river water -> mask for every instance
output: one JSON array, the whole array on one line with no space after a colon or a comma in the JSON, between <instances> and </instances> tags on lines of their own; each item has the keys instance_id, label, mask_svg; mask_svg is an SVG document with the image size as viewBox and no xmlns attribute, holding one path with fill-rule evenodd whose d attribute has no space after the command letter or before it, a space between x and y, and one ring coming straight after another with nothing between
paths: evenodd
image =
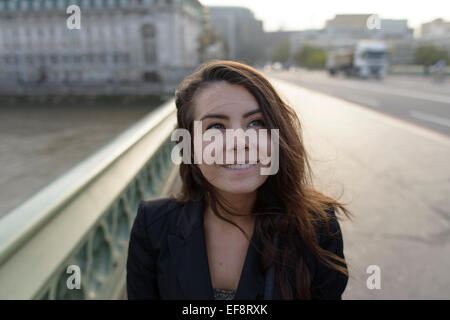
<instances>
[{"instance_id":1,"label":"river water","mask_svg":"<svg viewBox=\"0 0 450 320\"><path fill-rule=\"evenodd\" d=\"M111 105L89 105L81 104L59 105L48 105L44 104L32 105L0 106L0 217L4 215L22 203L78 163L100 148L155 108L157 103L142 103Z\"/></svg>"}]
</instances>

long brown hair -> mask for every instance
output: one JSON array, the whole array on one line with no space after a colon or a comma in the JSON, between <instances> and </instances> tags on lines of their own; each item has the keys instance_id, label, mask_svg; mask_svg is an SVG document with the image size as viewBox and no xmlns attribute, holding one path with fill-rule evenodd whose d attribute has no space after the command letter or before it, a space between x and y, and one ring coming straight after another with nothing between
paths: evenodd
<instances>
[{"instance_id":1,"label":"long brown hair","mask_svg":"<svg viewBox=\"0 0 450 320\"><path fill-rule=\"evenodd\" d=\"M348 270L344 259L320 247L315 229L319 224L328 224L330 219L329 210L340 211L349 219L351 213L338 201L315 190L312 183L312 173L302 138L300 122L295 111L284 102L270 83L261 73L249 66L235 61L213 60L200 65L194 73L186 77L179 86L175 94L176 100L178 127L189 130L193 134L194 99L196 92L214 82L222 81L243 86L254 96L260 108L267 129L279 129L279 171L274 175L270 175L259 189L253 214L258 215L254 229L261 237L263 249L261 253L263 269L267 270L274 262L278 265L277 277L283 299L310 299L311 279L307 264L297 241L292 241L300 236L307 249L318 259L328 266L348 276ZM181 163L180 174L182 181L182 192L176 197L176 201L186 201L202 194L213 211L218 217L236 226L249 238L238 225L220 215L218 206L230 213L239 215L231 210L232 206L215 191L213 186L204 178L197 165ZM264 200L270 197L280 203L279 207L263 206ZM273 245L276 232L279 236L279 249ZM295 292L290 284L295 281ZM295 280L291 277L295 274Z\"/></svg>"}]
</instances>

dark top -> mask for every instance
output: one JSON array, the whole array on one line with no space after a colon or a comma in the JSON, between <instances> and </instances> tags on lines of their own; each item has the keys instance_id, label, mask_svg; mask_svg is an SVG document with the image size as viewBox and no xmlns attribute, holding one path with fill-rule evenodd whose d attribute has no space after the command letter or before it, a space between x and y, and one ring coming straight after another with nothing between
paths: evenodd
<instances>
[{"instance_id":1,"label":"dark top","mask_svg":"<svg viewBox=\"0 0 450 320\"><path fill-rule=\"evenodd\" d=\"M214 299L217 300L233 300L236 292L235 290L230 290L214 288Z\"/></svg>"},{"instance_id":2,"label":"dark top","mask_svg":"<svg viewBox=\"0 0 450 320\"><path fill-rule=\"evenodd\" d=\"M206 248L203 220L203 208L201 200L191 200L181 203L169 198L161 198L148 201L141 201L132 229L129 243L127 265L127 289L128 299L211 300L221 298L231 298L237 300L282 299L279 286L273 281L274 277L265 275L260 262L260 253L251 245L249 246L237 290L233 293L220 292L212 287ZM306 263L310 272L311 284L311 299L340 299L349 279L340 272L329 268L320 262L308 251L304 251ZM319 245L323 248L334 253L343 258L343 242L338 220L330 219L330 231L336 236L328 236L324 228L316 230L319 240ZM252 240L258 248L262 248L259 236L254 231ZM334 216L334 211L329 211L330 215ZM269 290L269 298L266 297Z\"/></svg>"}]
</instances>

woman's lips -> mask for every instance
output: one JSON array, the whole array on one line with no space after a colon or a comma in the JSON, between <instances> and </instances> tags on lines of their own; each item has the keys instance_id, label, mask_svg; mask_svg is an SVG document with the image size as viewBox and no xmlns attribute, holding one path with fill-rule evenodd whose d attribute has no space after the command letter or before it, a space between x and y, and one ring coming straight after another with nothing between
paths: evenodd
<instances>
[{"instance_id":1,"label":"woman's lips","mask_svg":"<svg viewBox=\"0 0 450 320\"><path fill-rule=\"evenodd\" d=\"M243 173L248 172L252 170L257 167L258 163L258 162L255 164L238 164L222 165L223 168L228 171L235 173Z\"/></svg>"}]
</instances>

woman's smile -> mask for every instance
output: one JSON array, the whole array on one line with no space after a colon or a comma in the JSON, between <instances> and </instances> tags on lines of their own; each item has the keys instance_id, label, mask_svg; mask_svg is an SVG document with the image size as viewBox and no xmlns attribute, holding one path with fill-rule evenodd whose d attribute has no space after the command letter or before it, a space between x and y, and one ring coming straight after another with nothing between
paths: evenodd
<instances>
[{"instance_id":1,"label":"woman's smile","mask_svg":"<svg viewBox=\"0 0 450 320\"><path fill-rule=\"evenodd\" d=\"M235 174L246 173L251 171L257 168L258 164L258 163L254 164L236 164L222 165L222 169L223 168L229 172Z\"/></svg>"}]
</instances>

